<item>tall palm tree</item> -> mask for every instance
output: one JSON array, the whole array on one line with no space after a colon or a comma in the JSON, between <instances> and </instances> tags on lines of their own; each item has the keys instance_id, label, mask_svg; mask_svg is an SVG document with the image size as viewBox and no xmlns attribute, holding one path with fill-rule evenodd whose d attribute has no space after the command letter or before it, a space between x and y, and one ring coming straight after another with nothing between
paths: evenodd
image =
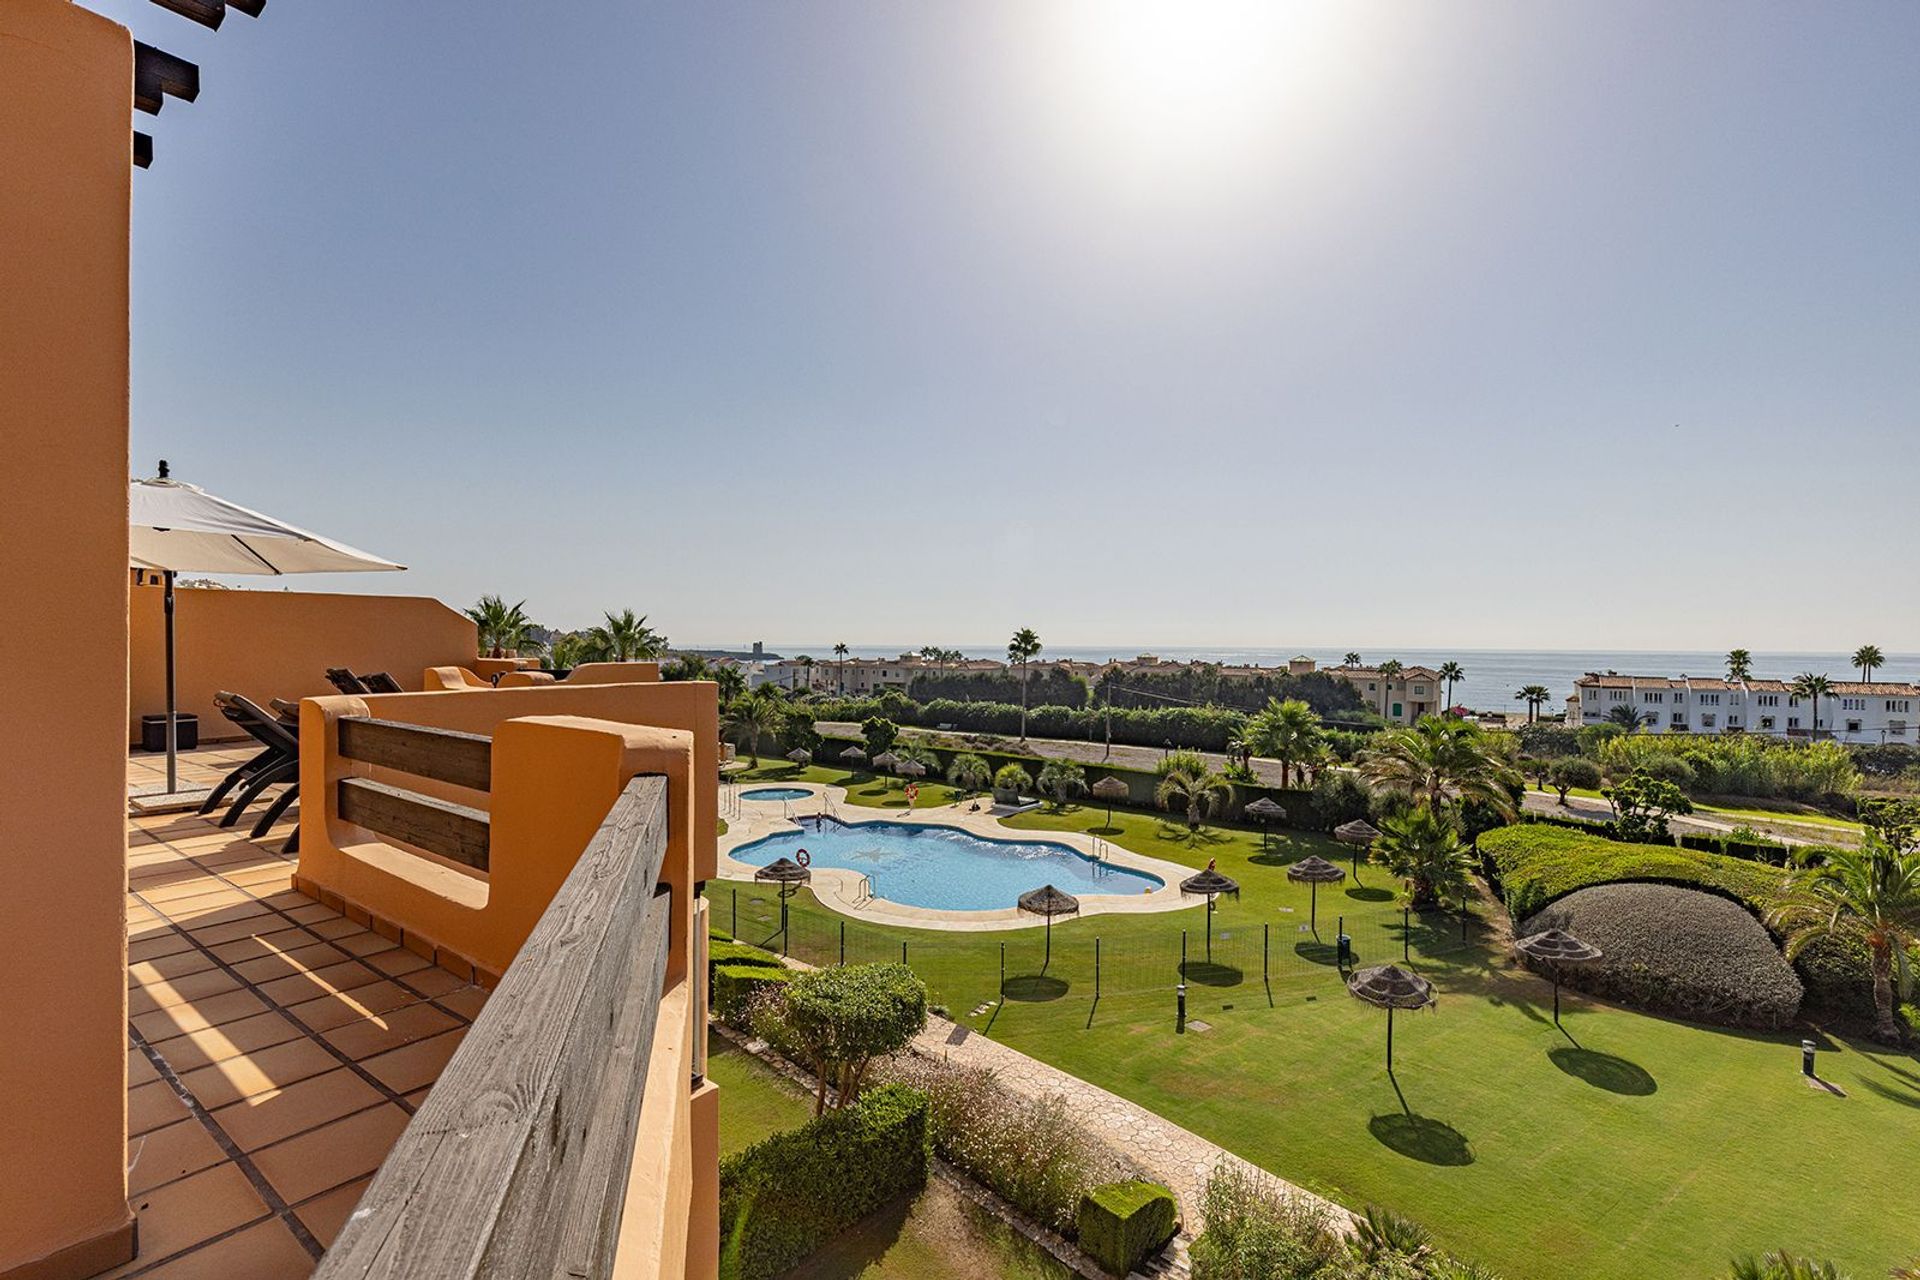
<instances>
[{"instance_id":1,"label":"tall palm tree","mask_svg":"<svg viewBox=\"0 0 1920 1280\"><path fill-rule=\"evenodd\" d=\"M1185 765L1170 770L1160 778L1155 794L1156 802L1161 808L1170 810L1177 805L1184 809L1190 831L1197 831L1209 816L1229 801L1233 793L1232 784L1224 775L1202 766Z\"/></svg>"},{"instance_id":2,"label":"tall palm tree","mask_svg":"<svg viewBox=\"0 0 1920 1280\"><path fill-rule=\"evenodd\" d=\"M802 668L806 691L811 692L813 688L813 669L816 661L809 655L802 654L797 660Z\"/></svg>"},{"instance_id":3,"label":"tall palm tree","mask_svg":"<svg viewBox=\"0 0 1920 1280\"><path fill-rule=\"evenodd\" d=\"M1495 738L1470 721L1428 715L1412 727L1389 730L1376 736L1373 747L1361 755L1358 766L1361 777L1374 786L1413 797L1436 809L1454 797L1462 802L1481 801L1509 819L1516 814L1514 791L1523 785L1522 777Z\"/></svg>"},{"instance_id":4,"label":"tall palm tree","mask_svg":"<svg viewBox=\"0 0 1920 1280\"><path fill-rule=\"evenodd\" d=\"M1025 743L1026 735L1029 663L1042 651L1043 645L1032 628L1020 628L1012 637L1008 646L1008 657L1010 662L1018 665L1021 671L1021 719L1020 742Z\"/></svg>"},{"instance_id":5,"label":"tall palm tree","mask_svg":"<svg viewBox=\"0 0 1920 1280\"><path fill-rule=\"evenodd\" d=\"M658 659L666 653L668 646L667 638L648 627L646 615L635 615L631 609L626 609L617 614L606 612L603 625L593 627L590 633L594 642L604 655L604 660L617 662Z\"/></svg>"},{"instance_id":6,"label":"tall palm tree","mask_svg":"<svg viewBox=\"0 0 1920 1280\"><path fill-rule=\"evenodd\" d=\"M1609 710L1606 719L1608 723L1618 726L1630 734L1643 727L1651 726L1656 720L1652 712L1642 710L1629 703L1614 704Z\"/></svg>"},{"instance_id":7,"label":"tall palm tree","mask_svg":"<svg viewBox=\"0 0 1920 1280\"><path fill-rule=\"evenodd\" d=\"M1386 719L1391 683L1402 671L1402 664L1396 659L1390 659L1380 664L1378 669L1382 685L1380 714Z\"/></svg>"},{"instance_id":8,"label":"tall palm tree","mask_svg":"<svg viewBox=\"0 0 1920 1280\"><path fill-rule=\"evenodd\" d=\"M595 661L593 640L589 633L576 631L563 633L554 637L549 647L552 664L555 668L565 670L589 661Z\"/></svg>"},{"instance_id":9,"label":"tall palm tree","mask_svg":"<svg viewBox=\"0 0 1920 1280\"><path fill-rule=\"evenodd\" d=\"M1436 904L1442 897L1457 898L1466 890L1476 861L1460 840L1453 814L1423 802L1406 813L1382 820L1382 834L1371 849L1370 860L1387 868L1391 874L1407 883L1408 904L1416 909Z\"/></svg>"},{"instance_id":10,"label":"tall palm tree","mask_svg":"<svg viewBox=\"0 0 1920 1280\"><path fill-rule=\"evenodd\" d=\"M735 699L728 707L722 725L723 731L750 749L752 767L758 767L760 745L765 736L778 732L783 720L781 708L774 698L753 694Z\"/></svg>"},{"instance_id":11,"label":"tall palm tree","mask_svg":"<svg viewBox=\"0 0 1920 1280\"><path fill-rule=\"evenodd\" d=\"M1791 690L1794 695L1811 700L1812 715L1808 731L1810 738L1817 737L1819 701L1821 697L1832 695L1832 684L1826 674L1804 673L1794 681Z\"/></svg>"},{"instance_id":12,"label":"tall palm tree","mask_svg":"<svg viewBox=\"0 0 1920 1280\"><path fill-rule=\"evenodd\" d=\"M1832 1261L1793 1254L1781 1249L1758 1258L1748 1254L1731 1260L1726 1280L1848 1280ZM1907 1273L1896 1271L1891 1274L1896 1277Z\"/></svg>"},{"instance_id":13,"label":"tall palm tree","mask_svg":"<svg viewBox=\"0 0 1920 1280\"><path fill-rule=\"evenodd\" d=\"M508 607L499 595L483 595L476 605L463 611L476 625L478 646L487 651L488 657L501 658L515 652L526 643L528 632L534 625L524 610L525 600Z\"/></svg>"},{"instance_id":14,"label":"tall palm tree","mask_svg":"<svg viewBox=\"0 0 1920 1280\"><path fill-rule=\"evenodd\" d=\"M1307 765L1319 756L1323 740L1323 731L1318 717L1309 704L1300 700L1269 699L1267 706L1248 720L1246 740L1255 753L1279 761L1282 769L1282 788L1289 786L1293 767Z\"/></svg>"},{"instance_id":15,"label":"tall palm tree","mask_svg":"<svg viewBox=\"0 0 1920 1280\"><path fill-rule=\"evenodd\" d=\"M1545 686L1534 684L1523 687L1517 692L1515 698L1526 702L1528 710L1528 724L1535 722L1540 707L1549 701L1552 695Z\"/></svg>"},{"instance_id":16,"label":"tall palm tree","mask_svg":"<svg viewBox=\"0 0 1920 1280\"><path fill-rule=\"evenodd\" d=\"M833 645L833 652L838 660L837 671L837 695L844 698L845 694L844 669L849 646L843 642Z\"/></svg>"},{"instance_id":17,"label":"tall palm tree","mask_svg":"<svg viewBox=\"0 0 1920 1280\"><path fill-rule=\"evenodd\" d=\"M1851 659L1851 664L1860 670L1862 681L1871 682L1874 671L1884 665L1885 659L1881 649L1877 645L1867 644L1857 649Z\"/></svg>"},{"instance_id":18,"label":"tall palm tree","mask_svg":"<svg viewBox=\"0 0 1920 1280\"><path fill-rule=\"evenodd\" d=\"M1361 654L1355 651L1349 651L1343 656L1342 665L1348 667L1360 667L1362 660Z\"/></svg>"},{"instance_id":19,"label":"tall palm tree","mask_svg":"<svg viewBox=\"0 0 1920 1280\"><path fill-rule=\"evenodd\" d=\"M706 677L714 681L717 687L717 696L721 705L725 705L749 693L747 678L736 665L729 663L711 667Z\"/></svg>"},{"instance_id":20,"label":"tall palm tree","mask_svg":"<svg viewBox=\"0 0 1920 1280\"><path fill-rule=\"evenodd\" d=\"M1752 658L1750 652L1744 648L1735 648L1726 655L1727 680L1734 682L1746 681L1750 678Z\"/></svg>"},{"instance_id":21,"label":"tall palm tree","mask_svg":"<svg viewBox=\"0 0 1920 1280\"><path fill-rule=\"evenodd\" d=\"M1445 712L1451 713L1453 706L1453 694L1455 683L1464 678L1465 672L1460 662L1449 660L1438 667L1438 674L1447 684Z\"/></svg>"},{"instance_id":22,"label":"tall palm tree","mask_svg":"<svg viewBox=\"0 0 1920 1280\"><path fill-rule=\"evenodd\" d=\"M1901 1034L1894 1015L1896 987L1903 1000L1912 989L1908 952L1920 943L1920 852L1898 852L1871 830L1858 850L1835 848L1822 851L1823 862L1794 879L1782 901L1769 915L1769 923L1785 932L1787 957L1792 960L1817 937L1838 937L1862 943L1869 953L1876 1011L1875 1036L1887 1042L1897 1042Z\"/></svg>"}]
</instances>

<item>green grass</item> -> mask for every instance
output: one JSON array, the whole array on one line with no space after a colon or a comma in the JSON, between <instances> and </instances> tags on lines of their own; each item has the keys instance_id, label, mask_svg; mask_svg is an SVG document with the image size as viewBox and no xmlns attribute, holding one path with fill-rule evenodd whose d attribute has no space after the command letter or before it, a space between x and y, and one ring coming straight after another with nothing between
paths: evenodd
<instances>
[{"instance_id":1,"label":"green grass","mask_svg":"<svg viewBox=\"0 0 1920 1280\"><path fill-rule=\"evenodd\" d=\"M806 783L845 787L849 803L866 807L906 809L905 779L815 764L803 768L785 760L766 758L759 767L735 771L728 776L730 781L746 784ZM924 779L919 782L919 794L914 808L923 809L951 804L960 799L960 792L942 782Z\"/></svg>"},{"instance_id":2,"label":"green grass","mask_svg":"<svg viewBox=\"0 0 1920 1280\"><path fill-rule=\"evenodd\" d=\"M1843 1099L1809 1088L1798 1075L1798 1036L1727 1032L1619 1010L1567 995L1564 1035L1551 1024L1551 987L1511 963L1484 922L1462 946L1456 914L1415 915L1407 941L1415 966L1438 986L1438 1008L1396 1019L1396 1079L1383 1070L1384 1015L1348 997L1331 963L1332 915L1344 913L1362 964L1400 958L1402 917L1380 869L1362 867L1361 884L1322 888L1319 939L1305 932L1308 889L1285 880L1285 863L1313 851L1347 865L1343 850L1318 837L1287 833L1263 856L1258 832L1213 830L1198 839L1149 815L1086 808L1024 814L1011 824L1027 830L1094 830L1123 846L1196 868L1212 857L1244 890L1216 913L1213 964L1203 961L1203 908L1143 916L1091 916L1055 925L1051 962L1043 967L1041 930L965 934L848 924L848 961L898 958L901 941L934 995L972 1028L1128 1097L1277 1173L1349 1205L1386 1204L1429 1225L1446 1247L1521 1280L1526 1277L1715 1276L1731 1254L1786 1246L1832 1257L1862 1276L1883 1273L1914 1247L1901 1209L1912 1189L1898 1162L1840 1154L1920 1150L1920 1062L1858 1041L1826 1040L1820 1074L1846 1092ZM824 963L837 959L840 918L802 894L793 900L793 953ZM771 941L778 917L770 894L731 884L710 886L723 928L737 888L741 935ZM1189 1013L1212 1030L1174 1034L1174 993L1183 927L1189 939ZM998 995L1000 943L1007 944L1008 1000L975 1016L970 1011ZM1102 998L1094 1002L1093 939L1101 939ZM1261 982L1261 926L1269 928L1270 982Z\"/></svg>"},{"instance_id":3,"label":"green grass","mask_svg":"<svg viewBox=\"0 0 1920 1280\"><path fill-rule=\"evenodd\" d=\"M708 1076L721 1088L720 1133L720 1155L727 1156L777 1132L797 1127L811 1117L812 1101L799 1088L716 1032L708 1031Z\"/></svg>"}]
</instances>

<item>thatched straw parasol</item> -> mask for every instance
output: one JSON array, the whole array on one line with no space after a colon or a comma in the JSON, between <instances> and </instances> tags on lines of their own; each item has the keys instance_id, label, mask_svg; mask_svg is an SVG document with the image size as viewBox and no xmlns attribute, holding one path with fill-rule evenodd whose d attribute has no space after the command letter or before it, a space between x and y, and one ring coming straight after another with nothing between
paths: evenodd
<instances>
[{"instance_id":1,"label":"thatched straw parasol","mask_svg":"<svg viewBox=\"0 0 1920 1280\"><path fill-rule=\"evenodd\" d=\"M787 952L789 918L788 899L803 884L810 883L811 873L809 868L784 856L756 870L754 876L755 882L770 883L777 885L780 902L781 918L782 949L783 955Z\"/></svg>"},{"instance_id":2,"label":"thatched straw parasol","mask_svg":"<svg viewBox=\"0 0 1920 1280\"><path fill-rule=\"evenodd\" d=\"M877 768L891 769L900 762L900 757L890 751L886 751L872 757L871 763Z\"/></svg>"},{"instance_id":3,"label":"thatched straw parasol","mask_svg":"<svg viewBox=\"0 0 1920 1280\"><path fill-rule=\"evenodd\" d=\"M867 758L867 752L861 747L854 745L847 748L840 753L840 758L850 763L864 762Z\"/></svg>"},{"instance_id":4,"label":"thatched straw parasol","mask_svg":"<svg viewBox=\"0 0 1920 1280\"><path fill-rule=\"evenodd\" d=\"M1043 973L1050 961L1051 920L1056 916L1077 914L1080 908L1078 899L1048 884L1020 896L1017 900L1017 908L1022 911L1043 916L1046 921L1046 950L1043 962Z\"/></svg>"},{"instance_id":5,"label":"thatched straw parasol","mask_svg":"<svg viewBox=\"0 0 1920 1280\"><path fill-rule=\"evenodd\" d=\"M1287 815L1284 808L1267 796L1261 796L1243 809L1243 816L1253 818L1261 823L1263 836L1262 851L1266 852L1268 847L1269 823L1284 820Z\"/></svg>"},{"instance_id":6,"label":"thatched straw parasol","mask_svg":"<svg viewBox=\"0 0 1920 1280\"><path fill-rule=\"evenodd\" d=\"M1362 853L1370 849L1373 843L1381 837L1381 832L1364 819L1357 819L1337 826L1333 834L1337 840L1354 847L1353 860L1353 869L1357 878L1359 859Z\"/></svg>"},{"instance_id":7,"label":"thatched straw parasol","mask_svg":"<svg viewBox=\"0 0 1920 1280\"><path fill-rule=\"evenodd\" d=\"M812 753L804 748L798 748L785 756L789 761L803 768L810 764L812 760Z\"/></svg>"},{"instance_id":8,"label":"thatched straw parasol","mask_svg":"<svg viewBox=\"0 0 1920 1280\"><path fill-rule=\"evenodd\" d=\"M1309 856L1289 866L1287 872L1289 881L1310 883L1310 927L1317 938L1317 887L1319 883L1338 883L1346 878L1347 872L1317 856Z\"/></svg>"},{"instance_id":9,"label":"thatched straw parasol","mask_svg":"<svg viewBox=\"0 0 1920 1280\"><path fill-rule=\"evenodd\" d=\"M1600 959L1603 954L1599 948L1559 929L1551 929L1520 939L1514 943L1517 950L1548 965L1554 987L1554 1023L1559 1026L1561 974L1559 966L1564 963L1583 963Z\"/></svg>"},{"instance_id":10,"label":"thatched straw parasol","mask_svg":"<svg viewBox=\"0 0 1920 1280\"><path fill-rule=\"evenodd\" d=\"M1372 1005L1386 1009L1388 1014L1386 1056L1388 1073L1392 1073L1393 1014L1396 1009L1418 1009L1433 1004L1435 999L1432 984L1418 975L1392 964L1357 970L1348 980L1348 989L1352 995Z\"/></svg>"},{"instance_id":11,"label":"thatched straw parasol","mask_svg":"<svg viewBox=\"0 0 1920 1280\"><path fill-rule=\"evenodd\" d=\"M924 777L927 771L926 767L918 761L910 759L903 759L898 761L894 767L895 772L900 775L915 777Z\"/></svg>"},{"instance_id":12,"label":"thatched straw parasol","mask_svg":"<svg viewBox=\"0 0 1920 1280\"><path fill-rule=\"evenodd\" d=\"M1236 881L1219 872L1210 860L1209 865L1199 873L1182 881L1179 887L1183 896L1205 896L1207 905L1206 918L1206 932L1207 954L1211 959L1211 922L1215 907L1215 898L1219 895L1226 894L1238 897L1241 888Z\"/></svg>"},{"instance_id":13,"label":"thatched straw parasol","mask_svg":"<svg viewBox=\"0 0 1920 1280\"><path fill-rule=\"evenodd\" d=\"M1091 792L1095 797L1107 803L1107 827L1112 828L1112 817L1113 805L1116 801L1128 799L1131 793L1129 785L1116 776L1109 775L1092 784Z\"/></svg>"}]
</instances>

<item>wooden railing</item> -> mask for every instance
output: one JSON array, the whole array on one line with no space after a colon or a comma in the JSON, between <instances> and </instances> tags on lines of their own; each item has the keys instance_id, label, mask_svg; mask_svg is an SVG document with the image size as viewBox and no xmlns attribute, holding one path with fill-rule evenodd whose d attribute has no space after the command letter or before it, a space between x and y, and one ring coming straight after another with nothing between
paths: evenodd
<instances>
[{"instance_id":1,"label":"wooden railing","mask_svg":"<svg viewBox=\"0 0 1920 1280\"><path fill-rule=\"evenodd\" d=\"M490 868L490 827L488 815L480 810L366 778L342 778L338 784L337 809L340 818L385 836L485 871ZM343 717L338 723L340 757L483 792L490 788L492 740L486 736L363 717Z\"/></svg>"},{"instance_id":2,"label":"wooden railing","mask_svg":"<svg viewBox=\"0 0 1920 1280\"><path fill-rule=\"evenodd\" d=\"M670 898L657 883L666 850L666 779L648 774L631 779L318 1267L319 1280L503 1277L605 1277L611 1269L667 962Z\"/></svg>"}]
</instances>

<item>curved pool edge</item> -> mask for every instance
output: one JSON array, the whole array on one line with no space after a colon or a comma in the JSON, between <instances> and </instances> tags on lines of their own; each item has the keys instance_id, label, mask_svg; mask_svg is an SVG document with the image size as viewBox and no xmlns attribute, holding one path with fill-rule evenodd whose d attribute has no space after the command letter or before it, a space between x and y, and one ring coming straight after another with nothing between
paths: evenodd
<instances>
[{"instance_id":1,"label":"curved pool edge","mask_svg":"<svg viewBox=\"0 0 1920 1280\"><path fill-rule=\"evenodd\" d=\"M1160 888L1134 895L1082 894L1080 916L1164 912L1203 905L1180 895L1178 881L1194 873L1191 867L1146 856L1076 832L1048 832L1033 838L1002 825L990 807L974 813L952 805L917 811L872 808L848 804L843 786L797 783L804 786L824 803L796 816L807 817L823 810L832 818L845 824L888 823L950 827L981 838L1014 843L1062 846L1082 857L1153 876L1163 882ZM923 929L983 932L1045 927L1045 920L1011 907L982 910L951 910L922 907L878 897L856 899L863 877L850 869L815 867L810 887L822 905L851 918L872 923ZM733 858L730 851L772 835L803 829L780 812L760 813L758 802L751 802L725 814L730 830L719 838L718 880L751 883L756 867Z\"/></svg>"}]
</instances>

